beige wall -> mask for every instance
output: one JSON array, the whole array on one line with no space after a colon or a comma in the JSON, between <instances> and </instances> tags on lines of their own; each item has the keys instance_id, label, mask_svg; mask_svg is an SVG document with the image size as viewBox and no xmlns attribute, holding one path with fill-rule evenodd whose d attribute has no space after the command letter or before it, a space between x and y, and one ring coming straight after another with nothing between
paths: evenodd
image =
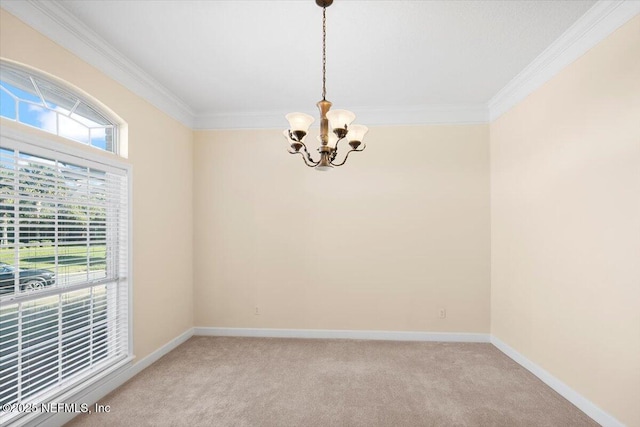
<instances>
[{"instance_id":1,"label":"beige wall","mask_svg":"<svg viewBox=\"0 0 640 427\"><path fill-rule=\"evenodd\" d=\"M92 67L20 21L4 10L0 10L0 56L34 67L66 81L99 100L121 117L128 125L129 154L128 163L133 164L133 275L134 297L134 352L139 360L193 326L192 245L192 131L171 118Z\"/></svg>"},{"instance_id":2,"label":"beige wall","mask_svg":"<svg viewBox=\"0 0 640 427\"><path fill-rule=\"evenodd\" d=\"M195 131L195 161L195 280L196 326L474 332L489 333L489 158L487 125L454 126L378 127L370 130L366 152L353 154L345 167L322 173L306 167L299 156L289 156L281 131ZM439 308L447 308L447 319L438 319ZM253 314L257 306L261 315Z\"/></svg>"},{"instance_id":3,"label":"beige wall","mask_svg":"<svg viewBox=\"0 0 640 427\"><path fill-rule=\"evenodd\" d=\"M640 17L637 16L491 125L492 333L624 423L640 427Z\"/></svg>"}]
</instances>

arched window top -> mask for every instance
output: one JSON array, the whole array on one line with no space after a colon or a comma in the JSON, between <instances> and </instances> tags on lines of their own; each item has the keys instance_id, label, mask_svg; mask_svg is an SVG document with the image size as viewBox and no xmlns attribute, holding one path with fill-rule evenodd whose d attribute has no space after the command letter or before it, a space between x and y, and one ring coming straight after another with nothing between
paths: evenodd
<instances>
[{"instance_id":1,"label":"arched window top","mask_svg":"<svg viewBox=\"0 0 640 427\"><path fill-rule=\"evenodd\" d=\"M114 153L118 153L117 134L117 123L99 108L93 105L83 97L38 73L23 68L5 61L0 61L0 116L103 150Z\"/></svg>"}]
</instances>

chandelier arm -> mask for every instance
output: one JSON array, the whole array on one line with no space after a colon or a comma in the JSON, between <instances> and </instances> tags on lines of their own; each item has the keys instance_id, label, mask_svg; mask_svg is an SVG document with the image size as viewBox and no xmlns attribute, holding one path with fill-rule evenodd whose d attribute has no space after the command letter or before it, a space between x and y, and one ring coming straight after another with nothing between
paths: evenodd
<instances>
[{"instance_id":1,"label":"chandelier arm","mask_svg":"<svg viewBox=\"0 0 640 427\"><path fill-rule=\"evenodd\" d=\"M366 144L363 143L363 144L361 149L352 149L348 151L344 159L341 163L337 164L331 162L330 161L331 165L338 167L341 166L345 164L351 152L357 152L364 151L365 147L366 149Z\"/></svg>"},{"instance_id":2,"label":"chandelier arm","mask_svg":"<svg viewBox=\"0 0 640 427\"><path fill-rule=\"evenodd\" d=\"M332 154L330 161L333 162L333 159L334 161L336 157L338 152L338 146L340 142L341 141L346 138L342 137L344 138L339 138L336 142L333 153Z\"/></svg>"},{"instance_id":3,"label":"chandelier arm","mask_svg":"<svg viewBox=\"0 0 640 427\"><path fill-rule=\"evenodd\" d=\"M320 162L320 160L316 162L317 161L314 161L309 152L305 144L301 142L303 150L304 150L306 157L309 161L309 163L313 164L315 168ZM305 162L306 164L306 159Z\"/></svg>"},{"instance_id":4,"label":"chandelier arm","mask_svg":"<svg viewBox=\"0 0 640 427\"><path fill-rule=\"evenodd\" d=\"M301 155L306 166L313 168L317 166L319 162L309 163L302 152L298 151L288 151L289 154L299 154Z\"/></svg>"},{"instance_id":5,"label":"chandelier arm","mask_svg":"<svg viewBox=\"0 0 640 427\"><path fill-rule=\"evenodd\" d=\"M306 145L304 143L300 142L300 143L302 147L300 147L304 150L304 154L302 151L287 151L291 154L300 154L303 158L303 160L307 166L311 167L315 167L321 162L319 161L314 161L307 149Z\"/></svg>"}]
</instances>

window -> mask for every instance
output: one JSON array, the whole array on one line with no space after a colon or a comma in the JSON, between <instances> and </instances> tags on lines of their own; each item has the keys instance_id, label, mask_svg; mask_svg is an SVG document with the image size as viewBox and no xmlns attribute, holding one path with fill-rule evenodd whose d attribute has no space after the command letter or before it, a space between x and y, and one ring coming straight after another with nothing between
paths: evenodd
<instances>
[{"instance_id":1,"label":"window","mask_svg":"<svg viewBox=\"0 0 640 427\"><path fill-rule=\"evenodd\" d=\"M0 65L0 116L88 145L110 152L116 152L117 147L116 140L116 124L80 97L39 75L33 72L27 72L3 61Z\"/></svg>"},{"instance_id":2,"label":"window","mask_svg":"<svg viewBox=\"0 0 640 427\"><path fill-rule=\"evenodd\" d=\"M111 159L76 153L66 145L26 136L3 128L0 140L0 404L59 403L55 398L130 360L129 263L129 168ZM0 425L23 415L17 412L0 412ZM110 124L112 134L117 129Z\"/></svg>"}]
</instances>

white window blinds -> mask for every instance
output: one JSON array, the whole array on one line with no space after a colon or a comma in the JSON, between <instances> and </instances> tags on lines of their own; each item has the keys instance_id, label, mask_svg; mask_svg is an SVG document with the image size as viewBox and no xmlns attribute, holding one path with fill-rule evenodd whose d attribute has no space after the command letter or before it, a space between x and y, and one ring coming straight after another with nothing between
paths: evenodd
<instances>
[{"instance_id":1,"label":"white window blinds","mask_svg":"<svg viewBox=\"0 0 640 427\"><path fill-rule=\"evenodd\" d=\"M0 405L50 401L58 393L129 357L128 215L128 170L3 138L0 145ZM0 412L0 424L16 416L16 412Z\"/></svg>"}]
</instances>

